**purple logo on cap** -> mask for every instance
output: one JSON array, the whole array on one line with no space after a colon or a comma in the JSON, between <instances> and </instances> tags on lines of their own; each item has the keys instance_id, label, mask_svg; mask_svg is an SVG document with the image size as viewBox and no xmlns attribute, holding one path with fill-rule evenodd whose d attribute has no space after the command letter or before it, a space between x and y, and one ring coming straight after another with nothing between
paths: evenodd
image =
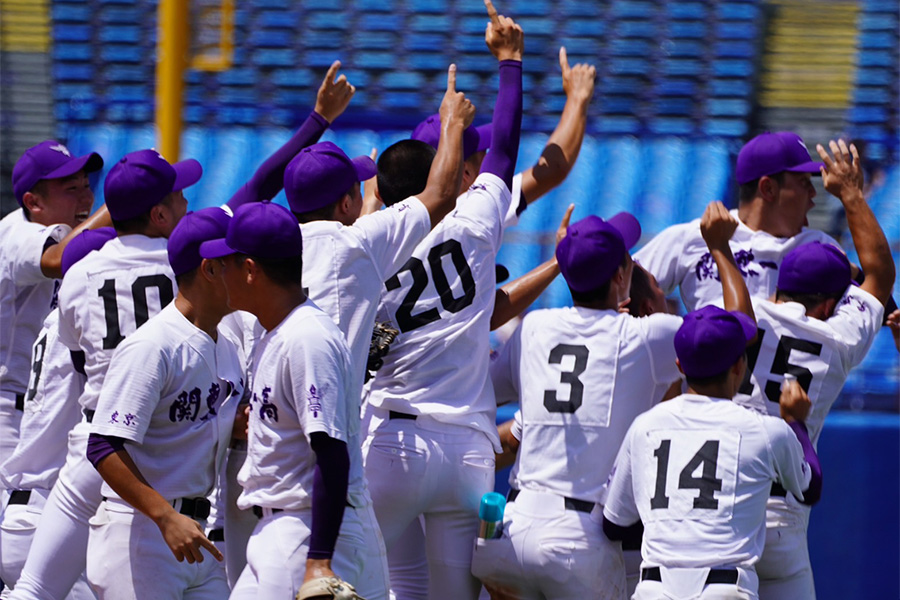
<instances>
[{"instance_id":1,"label":"purple logo on cap","mask_svg":"<svg viewBox=\"0 0 900 600\"><path fill-rule=\"evenodd\" d=\"M236 253L240 253L263 258L288 258L302 255L302 237L300 227L294 215L284 207L270 202L244 204L236 210L228 226L227 232L224 238L203 242L200 246L200 256L208 259L221 257Z\"/></svg>"}]
</instances>

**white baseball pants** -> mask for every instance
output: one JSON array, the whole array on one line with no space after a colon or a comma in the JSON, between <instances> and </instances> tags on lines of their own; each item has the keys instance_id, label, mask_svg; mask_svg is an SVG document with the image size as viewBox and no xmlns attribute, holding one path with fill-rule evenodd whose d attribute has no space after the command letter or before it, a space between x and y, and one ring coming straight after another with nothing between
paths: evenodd
<instances>
[{"instance_id":1,"label":"white baseball pants","mask_svg":"<svg viewBox=\"0 0 900 600\"><path fill-rule=\"evenodd\" d=\"M669 580L665 582L645 580L639 582L632 600L670 600L674 598L683 598L693 600L758 600L757 589L757 577L753 569L737 568L738 580L736 584L723 584L719 583L704 585L708 573L708 569L678 569L679 573L662 571L662 579Z\"/></svg>"},{"instance_id":2,"label":"white baseball pants","mask_svg":"<svg viewBox=\"0 0 900 600\"><path fill-rule=\"evenodd\" d=\"M595 599L622 600L626 599L625 569L620 542L611 542L602 531L602 507L597 507L590 513L565 508L565 498L554 494L521 489L514 502L506 504L503 535L497 539L477 539L471 571L484 582L522 600L558 600Z\"/></svg>"},{"instance_id":3,"label":"white baseball pants","mask_svg":"<svg viewBox=\"0 0 900 600\"><path fill-rule=\"evenodd\" d=\"M409 526L424 514L425 553L428 563L428 599L433 600L477 600L481 585L471 574L472 547L478 528L478 507L483 494L493 489L495 459L492 445L485 434L471 428L440 423L423 415L415 419L387 419L376 426L364 445L365 472L378 520L388 550L392 590L398 600L416 600L422 596L413 596L410 591L422 587L421 575L414 566L404 569L398 552L416 560L416 551L399 547L400 541ZM413 581L404 581L404 576L413 576Z\"/></svg>"}]
</instances>

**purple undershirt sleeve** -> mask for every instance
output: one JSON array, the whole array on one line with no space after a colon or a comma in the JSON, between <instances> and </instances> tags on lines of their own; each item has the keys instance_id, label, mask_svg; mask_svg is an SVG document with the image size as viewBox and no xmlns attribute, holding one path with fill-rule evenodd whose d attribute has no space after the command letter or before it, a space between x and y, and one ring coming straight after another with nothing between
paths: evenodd
<instances>
[{"instance_id":1,"label":"purple undershirt sleeve","mask_svg":"<svg viewBox=\"0 0 900 600\"><path fill-rule=\"evenodd\" d=\"M518 152L522 117L522 62L513 60L500 61L499 72L499 90L493 114L491 147L482 164L481 172L491 173L503 179L509 189L511 189Z\"/></svg>"},{"instance_id":2,"label":"purple undershirt sleeve","mask_svg":"<svg viewBox=\"0 0 900 600\"><path fill-rule=\"evenodd\" d=\"M118 437L105 435L101 434L91 433L88 441L86 455L91 464L96 468L100 461L116 451L124 449L125 439Z\"/></svg>"},{"instance_id":3,"label":"purple undershirt sleeve","mask_svg":"<svg viewBox=\"0 0 900 600\"><path fill-rule=\"evenodd\" d=\"M308 559L328 559L332 558L347 501L347 496L350 464L347 446L345 442L332 438L321 432L311 434L311 446L316 455L312 500L312 521Z\"/></svg>"},{"instance_id":4,"label":"purple undershirt sleeve","mask_svg":"<svg viewBox=\"0 0 900 600\"><path fill-rule=\"evenodd\" d=\"M797 421L793 421L788 424L794 432L802 447L804 452L804 458L810 467L811 473L811 478L809 486L804 492L804 498L801 503L811 506L817 503L821 497L823 478L819 459L808 435L807 429L804 423Z\"/></svg>"},{"instance_id":5,"label":"purple undershirt sleeve","mask_svg":"<svg viewBox=\"0 0 900 600\"><path fill-rule=\"evenodd\" d=\"M243 204L272 199L283 187L284 170L289 163L300 150L317 142L330 124L324 117L313 111L293 136L260 166L248 182L243 185L231 198L227 203L228 207L233 211Z\"/></svg>"}]
</instances>

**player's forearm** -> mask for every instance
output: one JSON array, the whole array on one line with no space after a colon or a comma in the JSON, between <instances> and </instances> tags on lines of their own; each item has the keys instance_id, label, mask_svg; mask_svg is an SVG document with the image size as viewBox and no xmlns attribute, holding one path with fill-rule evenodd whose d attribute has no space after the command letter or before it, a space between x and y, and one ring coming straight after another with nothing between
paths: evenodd
<instances>
[{"instance_id":1,"label":"player's forearm","mask_svg":"<svg viewBox=\"0 0 900 600\"><path fill-rule=\"evenodd\" d=\"M845 209L847 221L865 278L862 287L874 295L884 304L890 296L896 274L889 243L878 221L861 192L853 194L843 194L841 201Z\"/></svg>"},{"instance_id":2,"label":"player's forearm","mask_svg":"<svg viewBox=\"0 0 900 600\"><path fill-rule=\"evenodd\" d=\"M427 207L431 218L432 227L436 226L454 207L462 179L463 169L463 147L462 142L465 125L462 121L456 120L446 123L441 119L441 132L437 150L430 169L425 190L416 197Z\"/></svg>"},{"instance_id":3,"label":"player's forearm","mask_svg":"<svg viewBox=\"0 0 900 600\"><path fill-rule=\"evenodd\" d=\"M126 502L156 522L167 514L174 512L173 506L149 485L125 449L120 449L109 454L95 463L95 467L106 483Z\"/></svg>"},{"instance_id":4,"label":"player's forearm","mask_svg":"<svg viewBox=\"0 0 900 600\"><path fill-rule=\"evenodd\" d=\"M58 279L62 277L62 257L64 250L68 243L85 230L112 226L112 221L107 208L104 205L82 223L77 226L59 242L51 246L44 251L41 257L41 270L44 276L53 279Z\"/></svg>"},{"instance_id":5,"label":"player's forearm","mask_svg":"<svg viewBox=\"0 0 900 600\"><path fill-rule=\"evenodd\" d=\"M816 452L809 437L805 424L801 421L791 420L788 424L794 432L803 449L805 459L810 468L811 474L810 482L808 487L803 493L804 498L800 501L807 505L811 506L817 503L821 497L823 478L820 462Z\"/></svg>"},{"instance_id":6,"label":"player's forearm","mask_svg":"<svg viewBox=\"0 0 900 600\"><path fill-rule=\"evenodd\" d=\"M515 462L518 451L521 442L512 434L512 429L515 421L512 419L498 426L498 433L501 443L502 453L495 455L495 466L496 470L501 470L512 465Z\"/></svg>"},{"instance_id":7,"label":"player's forearm","mask_svg":"<svg viewBox=\"0 0 900 600\"><path fill-rule=\"evenodd\" d=\"M522 114L522 62L514 60L505 60L500 62L499 73L499 89L493 115L490 151L483 161L481 172L492 173L503 180L511 190L520 137Z\"/></svg>"},{"instance_id":8,"label":"player's forearm","mask_svg":"<svg viewBox=\"0 0 900 600\"><path fill-rule=\"evenodd\" d=\"M496 293L495 304L490 323L491 331L496 329L527 309L553 281L560 272L557 261L554 257L523 276L501 287Z\"/></svg>"},{"instance_id":9,"label":"player's forearm","mask_svg":"<svg viewBox=\"0 0 900 600\"><path fill-rule=\"evenodd\" d=\"M284 172L288 164L298 152L304 148L317 142L330 124L324 117L312 111L302 125L292 137L260 166L248 182L241 187L226 204L233 210L246 203L267 200L273 198L283 187Z\"/></svg>"},{"instance_id":10,"label":"player's forearm","mask_svg":"<svg viewBox=\"0 0 900 600\"><path fill-rule=\"evenodd\" d=\"M314 474L312 500L312 522L308 558L318 560L330 560L333 554L347 500L349 473L349 456L346 444L323 433L314 433L311 437L311 444L316 456L316 464Z\"/></svg>"},{"instance_id":11,"label":"player's forearm","mask_svg":"<svg viewBox=\"0 0 900 600\"><path fill-rule=\"evenodd\" d=\"M731 311L739 311L749 316L755 320L755 317L748 289L742 275L736 264L730 247L726 244L721 247L709 248L717 267L723 291L724 309Z\"/></svg>"}]
</instances>

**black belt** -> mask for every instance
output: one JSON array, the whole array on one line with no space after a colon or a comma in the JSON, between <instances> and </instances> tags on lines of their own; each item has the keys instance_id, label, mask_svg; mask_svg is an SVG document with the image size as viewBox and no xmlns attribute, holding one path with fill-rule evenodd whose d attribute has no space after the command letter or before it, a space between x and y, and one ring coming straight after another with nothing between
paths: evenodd
<instances>
[{"instance_id":1,"label":"black belt","mask_svg":"<svg viewBox=\"0 0 900 600\"><path fill-rule=\"evenodd\" d=\"M181 505L179 512L184 515L188 516L197 520L203 520L208 518L211 510L211 502L206 498L182 498Z\"/></svg>"},{"instance_id":2,"label":"black belt","mask_svg":"<svg viewBox=\"0 0 900 600\"><path fill-rule=\"evenodd\" d=\"M782 497L786 497L787 492L783 486L777 482L773 482L770 492L770 496Z\"/></svg>"},{"instance_id":3,"label":"black belt","mask_svg":"<svg viewBox=\"0 0 900 600\"><path fill-rule=\"evenodd\" d=\"M389 420L400 419L415 420L418 416L395 411L391 410L389 413Z\"/></svg>"},{"instance_id":4,"label":"black belt","mask_svg":"<svg viewBox=\"0 0 900 600\"><path fill-rule=\"evenodd\" d=\"M83 413L87 422L92 423L95 414L94 410L87 409L83 409Z\"/></svg>"},{"instance_id":5,"label":"black belt","mask_svg":"<svg viewBox=\"0 0 900 600\"><path fill-rule=\"evenodd\" d=\"M17 410L24 411L24 401L25 397L24 394L15 394L15 409Z\"/></svg>"},{"instance_id":6,"label":"black belt","mask_svg":"<svg viewBox=\"0 0 900 600\"><path fill-rule=\"evenodd\" d=\"M253 513L257 518L262 519L264 515L263 512L264 508L260 506L255 505L251 508ZM274 508L270 508L272 514L276 514L281 512L285 509Z\"/></svg>"},{"instance_id":7,"label":"black belt","mask_svg":"<svg viewBox=\"0 0 900 600\"><path fill-rule=\"evenodd\" d=\"M217 528L210 531L207 537L210 541L215 542L223 542L225 538L224 535L224 528Z\"/></svg>"},{"instance_id":8,"label":"black belt","mask_svg":"<svg viewBox=\"0 0 900 600\"><path fill-rule=\"evenodd\" d=\"M564 497L564 504L566 509L589 513L593 511L595 503L567 497ZM520 490L514 489L510 489L507 496L507 502L512 502L516 499L520 492Z\"/></svg>"},{"instance_id":9,"label":"black belt","mask_svg":"<svg viewBox=\"0 0 900 600\"><path fill-rule=\"evenodd\" d=\"M716 584L736 584L738 581L738 570L734 568L727 569L719 568L710 570L706 580L705 585ZM661 582L661 574L659 566L641 569L641 581L647 580Z\"/></svg>"},{"instance_id":10,"label":"black belt","mask_svg":"<svg viewBox=\"0 0 900 600\"><path fill-rule=\"evenodd\" d=\"M31 494L31 490L13 490L10 495L8 503L10 505L25 505L29 502Z\"/></svg>"}]
</instances>

